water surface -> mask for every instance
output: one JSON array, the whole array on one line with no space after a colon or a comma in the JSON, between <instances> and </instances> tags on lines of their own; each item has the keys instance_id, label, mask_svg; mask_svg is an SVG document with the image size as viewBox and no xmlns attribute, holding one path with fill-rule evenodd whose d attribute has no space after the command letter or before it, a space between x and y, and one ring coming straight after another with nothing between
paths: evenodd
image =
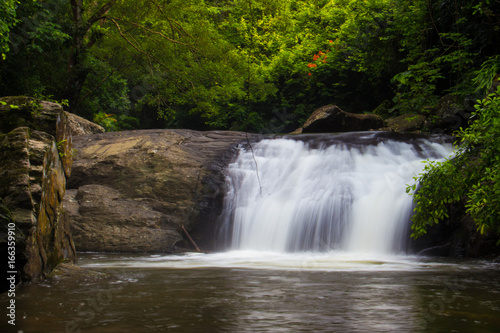
<instances>
[{"instance_id":1,"label":"water surface","mask_svg":"<svg viewBox=\"0 0 500 333\"><path fill-rule=\"evenodd\" d=\"M91 254L80 254L80 265L107 273L109 277L101 278L62 279L44 283L21 286L17 294L17 329L26 332L497 332L500 325L500 265L479 261L440 261L418 257L380 256L346 253L301 254L293 255L238 251L223 254L189 254L181 256L134 256ZM1 332L9 332L13 330L2 322ZM5 294L0 297L1 307L7 305Z\"/></svg>"}]
</instances>

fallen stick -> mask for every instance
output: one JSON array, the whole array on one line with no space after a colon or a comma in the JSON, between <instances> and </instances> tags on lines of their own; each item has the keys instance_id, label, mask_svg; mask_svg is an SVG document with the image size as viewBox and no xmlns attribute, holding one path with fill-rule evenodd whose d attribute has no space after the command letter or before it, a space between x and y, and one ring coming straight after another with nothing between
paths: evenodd
<instances>
[{"instance_id":1,"label":"fallen stick","mask_svg":"<svg viewBox=\"0 0 500 333\"><path fill-rule=\"evenodd\" d=\"M183 231L191 243L195 248L197 252L203 252L200 249L191 237L185 228L184 225L181 225L181 227Z\"/></svg>"}]
</instances>

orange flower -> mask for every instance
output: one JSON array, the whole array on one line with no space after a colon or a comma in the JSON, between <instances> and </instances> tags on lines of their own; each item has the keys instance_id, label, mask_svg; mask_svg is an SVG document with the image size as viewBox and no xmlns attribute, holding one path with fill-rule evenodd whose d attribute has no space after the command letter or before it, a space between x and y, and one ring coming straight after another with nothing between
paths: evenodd
<instances>
[{"instance_id":1,"label":"orange flower","mask_svg":"<svg viewBox=\"0 0 500 333\"><path fill-rule=\"evenodd\" d=\"M333 44L333 41L331 40L327 41L331 44Z\"/></svg>"},{"instance_id":2,"label":"orange flower","mask_svg":"<svg viewBox=\"0 0 500 333\"><path fill-rule=\"evenodd\" d=\"M319 59L319 55L315 54L313 57L314 62L315 61Z\"/></svg>"},{"instance_id":3,"label":"orange flower","mask_svg":"<svg viewBox=\"0 0 500 333\"><path fill-rule=\"evenodd\" d=\"M312 76L312 73L308 73L308 76Z\"/></svg>"},{"instance_id":4,"label":"orange flower","mask_svg":"<svg viewBox=\"0 0 500 333\"><path fill-rule=\"evenodd\" d=\"M307 66L307 67L312 68L314 68L318 66L315 64L309 63Z\"/></svg>"}]
</instances>

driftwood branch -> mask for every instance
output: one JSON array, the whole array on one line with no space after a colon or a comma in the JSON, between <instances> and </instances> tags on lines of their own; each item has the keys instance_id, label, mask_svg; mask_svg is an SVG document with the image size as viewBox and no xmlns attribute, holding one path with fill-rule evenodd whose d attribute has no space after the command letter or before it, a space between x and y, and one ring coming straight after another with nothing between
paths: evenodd
<instances>
[{"instance_id":1,"label":"driftwood branch","mask_svg":"<svg viewBox=\"0 0 500 333\"><path fill-rule=\"evenodd\" d=\"M184 233L188 239L194 247L195 248L197 252L203 252L200 249L191 237L185 228L184 225L181 225L181 227Z\"/></svg>"}]
</instances>

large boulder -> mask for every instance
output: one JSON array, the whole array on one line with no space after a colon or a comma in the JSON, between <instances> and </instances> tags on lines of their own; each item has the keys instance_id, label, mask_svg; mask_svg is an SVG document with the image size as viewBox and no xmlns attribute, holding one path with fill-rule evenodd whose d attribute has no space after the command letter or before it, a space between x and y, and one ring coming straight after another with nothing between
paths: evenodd
<instances>
[{"instance_id":1,"label":"large boulder","mask_svg":"<svg viewBox=\"0 0 500 333\"><path fill-rule=\"evenodd\" d=\"M65 208L71 216L73 232L79 251L120 252L164 252L170 250L174 244L182 239L178 233L171 228L164 228L163 224L168 222L165 215L155 210L140 200L123 196L121 192L107 186L93 184L80 186L78 190L69 190L66 197Z\"/></svg>"},{"instance_id":2,"label":"large boulder","mask_svg":"<svg viewBox=\"0 0 500 333\"><path fill-rule=\"evenodd\" d=\"M77 151L65 201L65 206L71 219L73 236L77 250L120 252L174 252L178 246L190 247L182 230L183 225L202 249L211 248L215 229L214 222L222 207L224 179L223 170L235 153L237 144L247 141L248 136L240 132L200 132L188 130L140 130L99 134L75 137L73 143Z\"/></svg>"},{"instance_id":3,"label":"large boulder","mask_svg":"<svg viewBox=\"0 0 500 333\"><path fill-rule=\"evenodd\" d=\"M7 259L7 251L12 252L12 237L15 233L15 250L16 254L15 269L10 266L4 267L3 271L18 271L17 279L27 281L35 279L49 272L61 262L66 260L73 261L77 258L71 236L67 216L62 208L62 199L65 193L66 177L70 175L73 153L72 138L67 121L67 117L60 105L25 97L0 98L0 228L0 246L3 256Z\"/></svg>"},{"instance_id":4,"label":"large boulder","mask_svg":"<svg viewBox=\"0 0 500 333\"><path fill-rule=\"evenodd\" d=\"M366 131L383 127L383 121L382 117L372 114L355 114L344 111L335 105L327 105L315 110L301 128L295 131L294 134L305 133L318 133L341 132Z\"/></svg>"}]
</instances>

